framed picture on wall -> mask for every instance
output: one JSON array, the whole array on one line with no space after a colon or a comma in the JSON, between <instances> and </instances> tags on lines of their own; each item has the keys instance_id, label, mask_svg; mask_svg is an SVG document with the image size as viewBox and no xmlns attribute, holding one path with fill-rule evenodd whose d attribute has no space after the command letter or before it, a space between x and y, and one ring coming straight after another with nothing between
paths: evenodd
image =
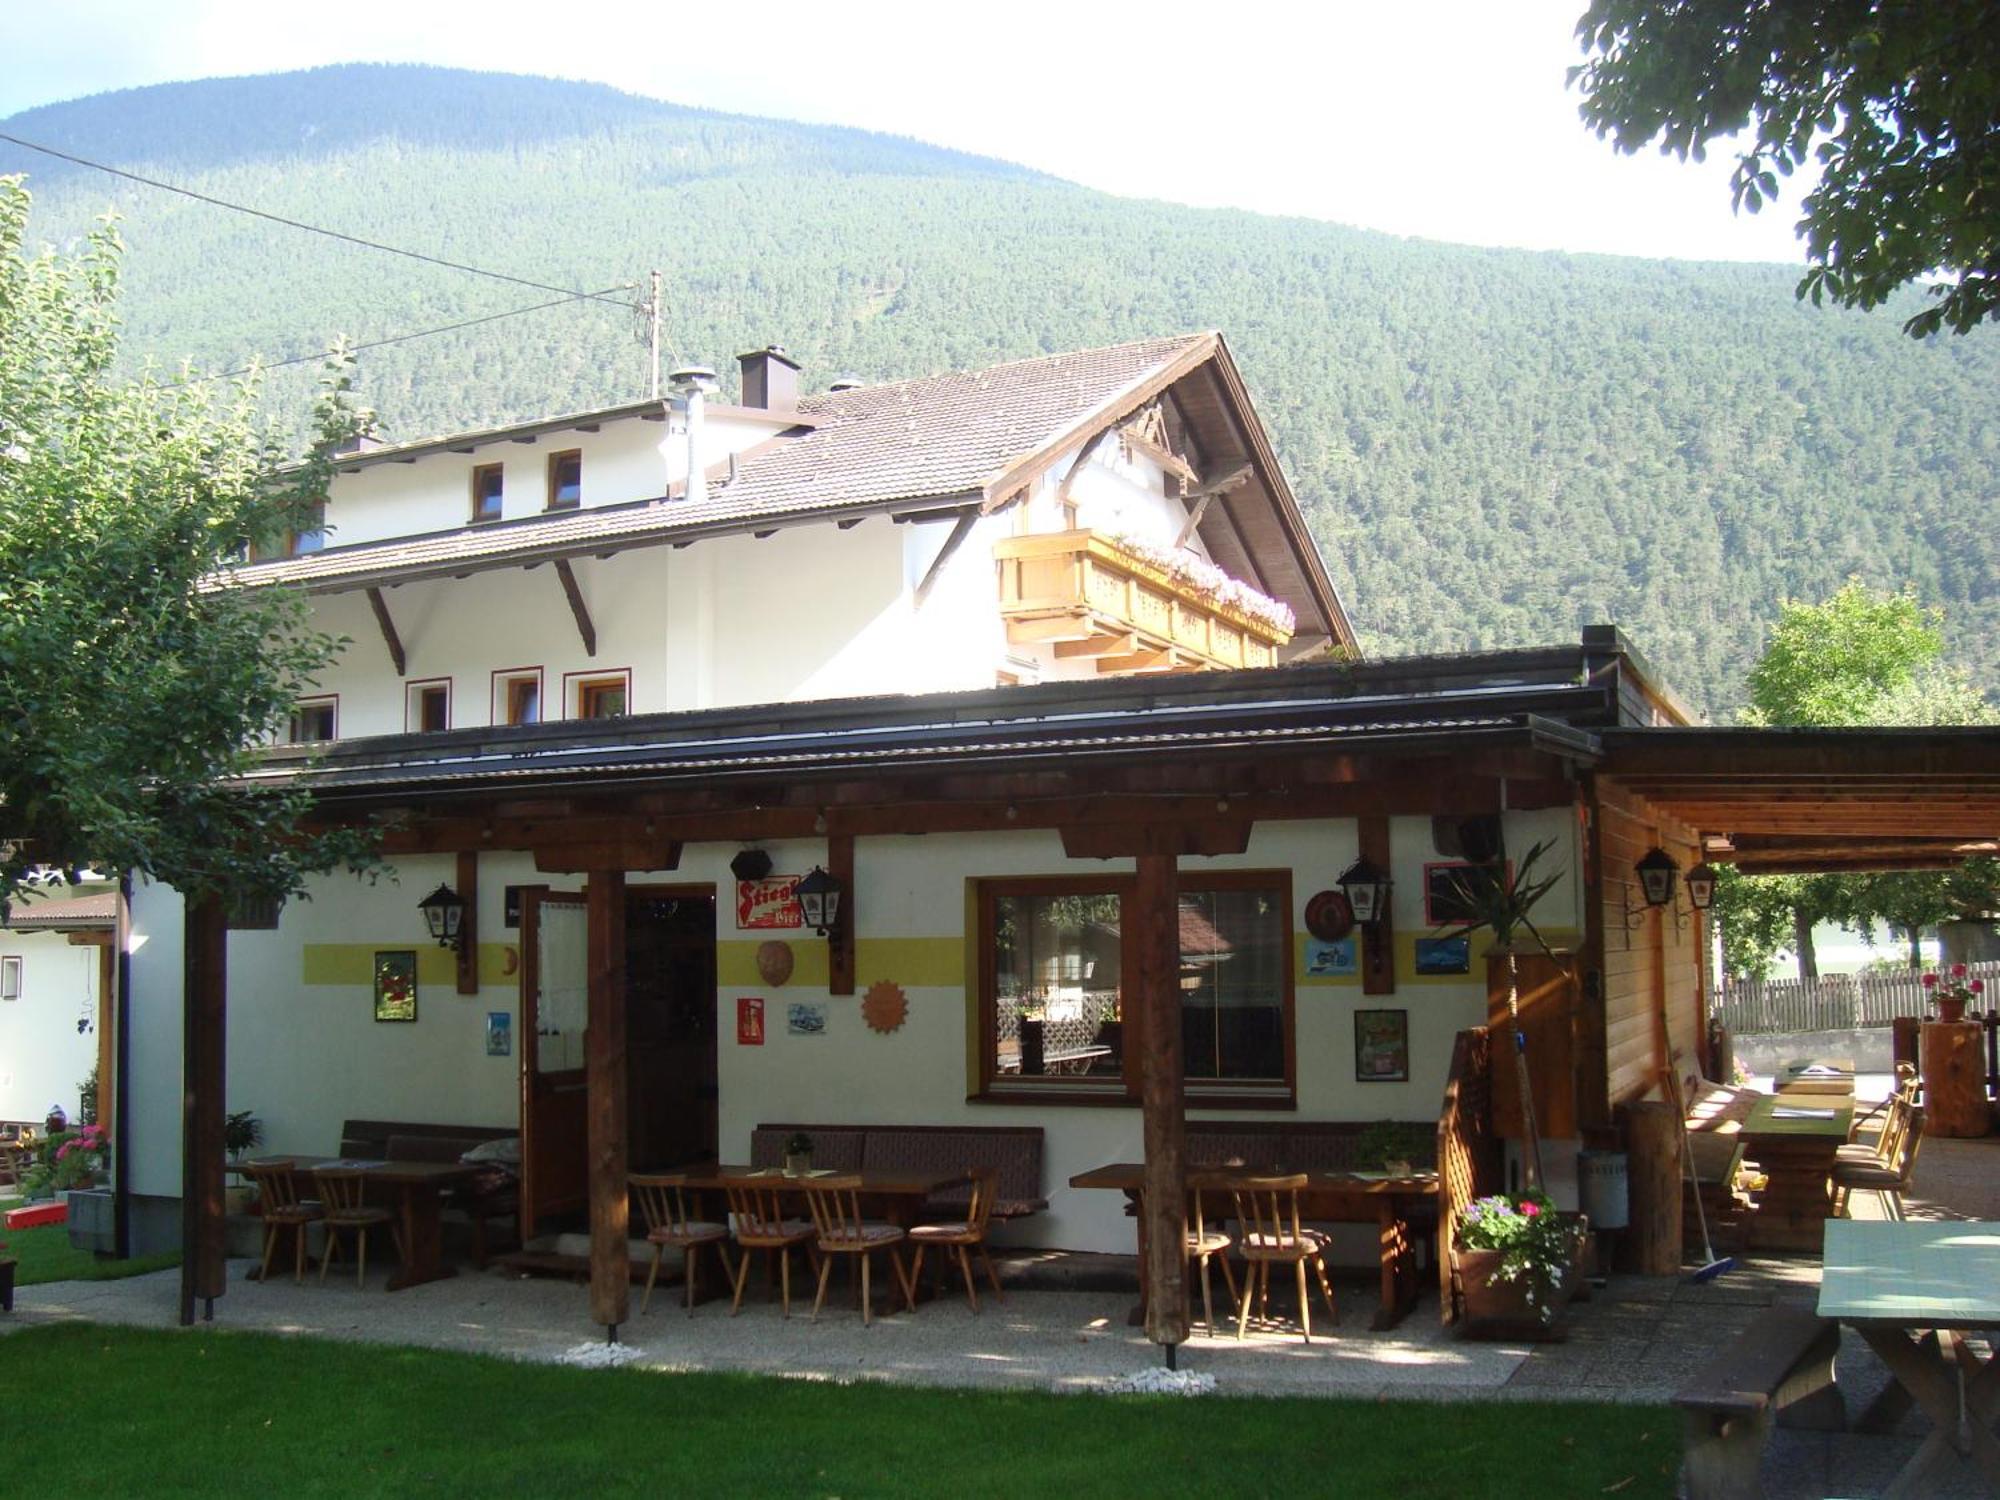
<instances>
[{"instance_id":1,"label":"framed picture on wall","mask_svg":"<svg viewBox=\"0 0 2000 1500\"><path fill-rule=\"evenodd\" d=\"M1355 1069L1357 1082L1409 1082L1408 1012L1402 1009L1362 1009L1355 1012Z\"/></svg>"},{"instance_id":2,"label":"framed picture on wall","mask_svg":"<svg viewBox=\"0 0 2000 1500\"><path fill-rule=\"evenodd\" d=\"M1449 937L1415 939L1415 970L1418 975L1461 975L1470 973L1470 938L1467 934Z\"/></svg>"},{"instance_id":3,"label":"framed picture on wall","mask_svg":"<svg viewBox=\"0 0 2000 1500\"><path fill-rule=\"evenodd\" d=\"M374 1019L379 1022L414 1022L417 1018L417 956L414 950L377 951L374 956Z\"/></svg>"}]
</instances>

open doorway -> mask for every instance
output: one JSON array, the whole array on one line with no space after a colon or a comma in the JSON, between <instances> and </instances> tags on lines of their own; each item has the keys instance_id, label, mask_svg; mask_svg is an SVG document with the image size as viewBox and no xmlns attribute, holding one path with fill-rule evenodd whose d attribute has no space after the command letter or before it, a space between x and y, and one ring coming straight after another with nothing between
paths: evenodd
<instances>
[{"instance_id":1,"label":"open doorway","mask_svg":"<svg viewBox=\"0 0 2000 1500\"><path fill-rule=\"evenodd\" d=\"M716 898L712 886L643 886L630 889L626 924L628 1160L633 1171L657 1170L716 1159L719 1139L716 974Z\"/></svg>"}]
</instances>

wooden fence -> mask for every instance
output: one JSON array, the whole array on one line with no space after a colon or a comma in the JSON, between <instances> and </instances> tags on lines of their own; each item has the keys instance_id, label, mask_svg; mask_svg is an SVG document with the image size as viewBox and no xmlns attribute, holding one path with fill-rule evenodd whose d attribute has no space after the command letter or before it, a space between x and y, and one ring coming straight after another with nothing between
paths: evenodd
<instances>
[{"instance_id":1,"label":"wooden fence","mask_svg":"<svg viewBox=\"0 0 2000 1500\"><path fill-rule=\"evenodd\" d=\"M1812 983L1795 980L1734 981L1719 994L1712 1010L1733 1035L1886 1027L1899 1016L1923 1017L1930 1012L1929 995L1916 972L1903 971L1889 974L1827 975ZM1978 1012L2000 1004L2000 962L1969 965L1968 977L1983 978L1986 989L1971 1009Z\"/></svg>"}]
</instances>

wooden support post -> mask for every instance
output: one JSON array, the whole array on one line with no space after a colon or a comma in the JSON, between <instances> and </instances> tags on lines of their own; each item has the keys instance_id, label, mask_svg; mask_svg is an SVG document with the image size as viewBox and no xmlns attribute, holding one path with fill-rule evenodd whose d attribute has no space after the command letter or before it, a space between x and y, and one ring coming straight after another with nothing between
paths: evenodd
<instances>
[{"instance_id":1,"label":"wooden support post","mask_svg":"<svg viewBox=\"0 0 2000 1500\"><path fill-rule=\"evenodd\" d=\"M840 902L835 925L829 935L829 994L836 996L852 996L856 990L855 952L856 898L854 871L854 841L852 835L836 834L828 837L827 852L827 873L840 883Z\"/></svg>"},{"instance_id":2,"label":"wooden support post","mask_svg":"<svg viewBox=\"0 0 2000 1500\"><path fill-rule=\"evenodd\" d=\"M1394 994L1396 986L1393 903L1392 899L1385 902L1377 920L1367 925L1363 934L1362 989L1365 996ZM1393 874L1389 818L1385 815L1368 815L1356 819L1360 856L1388 876Z\"/></svg>"},{"instance_id":3,"label":"wooden support post","mask_svg":"<svg viewBox=\"0 0 2000 1500\"><path fill-rule=\"evenodd\" d=\"M196 1300L202 1301L204 1319L213 1318L213 1300L225 1291L224 1222L226 1003L226 914L220 897L208 895L188 900L184 914L183 1165L183 1255L180 1292L180 1322L184 1326L194 1323Z\"/></svg>"},{"instance_id":4,"label":"wooden support post","mask_svg":"<svg viewBox=\"0 0 2000 1500\"><path fill-rule=\"evenodd\" d=\"M474 851L461 851L456 856L457 893L464 902L460 930L461 938L457 959L456 988L460 995L476 995L479 989L478 966L478 853Z\"/></svg>"},{"instance_id":5,"label":"wooden support post","mask_svg":"<svg viewBox=\"0 0 2000 1500\"><path fill-rule=\"evenodd\" d=\"M1630 1270L1639 1274L1672 1276L1680 1272L1682 1253L1683 1178L1680 1153L1683 1124L1673 1104L1662 1101L1641 1101L1624 1106L1623 1113L1630 1178L1630 1228L1622 1239Z\"/></svg>"},{"instance_id":6,"label":"wooden support post","mask_svg":"<svg viewBox=\"0 0 2000 1500\"><path fill-rule=\"evenodd\" d=\"M1142 1205L1147 1284L1146 1332L1150 1339L1172 1351L1190 1335L1190 1317L1185 1272L1185 1133L1182 1020L1179 978L1180 951L1175 856L1143 853L1137 859L1137 877L1126 918L1135 928L1137 970L1135 992L1143 1017L1140 1040L1142 1122L1145 1172Z\"/></svg>"},{"instance_id":7,"label":"wooden support post","mask_svg":"<svg viewBox=\"0 0 2000 1500\"><path fill-rule=\"evenodd\" d=\"M629 1313L629 1209L627 1175L627 1098L625 981L626 882L623 870L592 871L587 886L588 1021L585 1042L586 1064L591 1317L613 1338Z\"/></svg>"}]
</instances>

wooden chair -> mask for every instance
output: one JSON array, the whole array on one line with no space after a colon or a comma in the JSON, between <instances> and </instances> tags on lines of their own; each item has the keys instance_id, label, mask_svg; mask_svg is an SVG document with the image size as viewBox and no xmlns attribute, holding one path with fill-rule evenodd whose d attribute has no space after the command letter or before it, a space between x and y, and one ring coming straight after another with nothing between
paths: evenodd
<instances>
[{"instance_id":1,"label":"wooden chair","mask_svg":"<svg viewBox=\"0 0 2000 1500\"><path fill-rule=\"evenodd\" d=\"M1237 1304L1239 1297L1227 1253L1234 1241L1225 1230L1210 1225L1207 1217L1203 1186L1192 1186L1188 1194L1188 1215L1186 1223L1186 1258L1195 1263L1200 1283L1205 1324L1212 1337L1216 1328L1213 1317L1210 1262L1219 1258L1231 1303Z\"/></svg>"},{"instance_id":2,"label":"wooden chair","mask_svg":"<svg viewBox=\"0 0 2000 1500\"><path fill-rule=\"evenodd\" d=\"M825 1298L830 1273L836 1257L855 1257L858 1261L864 1327L872 1318L871 1259L876 1252L886 1250L909 1309L915 1311L915 1288L906 1273L900 1248L907 1236L901 1227L864 1221L859 1204L860 1177L836 1175L802 1182L815 1226L820 1263L817 1292L812 1317L816 1321Z\"/></svg>"},{"instance_id":3,"label":"wooden chair","mask_svg":"<svg viewBox=\"0 0 2000 1500\"><path fill-rule=\"evenodd\" d=\"M997 1172L989 1169L975 1173L972 1193L965 1221L915 1226L906 1232L915 1249L909 1279L912 1286L920 1284L923 1259L927 1247L937 1245L948 1260L955 1258L962 1274L969 1304L975 1313L980 1310L970 1256L975 1248L996 1296L1005 1300L1000 1281L987 1252L985 1241L998 1186Z\"/></svg>"},{"instance_id":4,"label":"wooden chair","mask_svg":"<svg viewBox=\"0 0 2000 1500\"><path fill-rule=\"evenodd\" d=\"M264 1245L259 1280L267 1282L276 1245L282 1233L289 1228L295 1240L294 1267L295 1284L302 1284L307 1257L307 1226L324 1218L322 1202L301 1196L299 1175L292 1160L280 1160L245 1164L241 1170L257 1190L260 1213L265 1224Z\"/></svg>"},{"instance_id":5,"label":"wooden chair","mask_svg":"<svg viewBox=\"0 0 2000 1500\"><path fill-rule=\"evenodd\" d=\"M1260 1317L1268 1319L1269 1274L1272 1264L1292 1263L1296 1273L1302 1336L1310 1343L1310 1319L1307 1266L1311 1262L1330 1315L1337 1319L1337 1308L1324 1263L1327 1235L1300 1225L1298 1195L1309 1179L1304 1173L1284 1175L1230 1176L1223 1185L1232 1197L1237 1223L1237 1245L1247 1264L1246 1279L1238 1302L1238 1338L1244 1338L1253 1300L1260 1304Z\"/></svg>"},{"instance_id":6,"label":"wooden chair","mask_svg":"<svg viewBox=\"0 0 2000 1500\"><path fill-rule=\"evenodd\" d=\"M366 1202L367 1172L357 1169L325 1169L313 1173L322 1199L326 1241L319 1272L319 1283L323 1284L341 1232L351 1231L357 1240L357 1289L365 1284L366 1252L369 1228L387 1224L399 1255L403 1254L400 1226L392 1209Z\"/></svg>"},{"instance_id":7,"label":"wooden chair","mask_svg":"<svg viewBox=\"0 0 2000 1500\"><path fill-rule=\"evenodd\" d=\"M789 1319L790 1257L793 1247L805 1246L810 1256L816 1231L810 1222L784 1216L782 1196L792 1185L789 1179L759 1178L725 1179L723 1184L736 1242L742 1254L733 1278L732 1317L739 1313L754 1251L775 1252L779 1259L783 1316Z\"/></svg>"},{"instance_id":8,"label":"wooden chair","mask_svg":"<svg viewBox=\"0 0 2000 1500\"><path fill-rule=\"evenodd\" d=\"M1911 1189L1916 1162L1923 1137L1925 1110L1922 1106L1903 1106L1901 1112L1904 1118L1891 1158L1880 1162L1837 1161L1832 1176L1836 1214L1846 1216L1849 1195L1856 1188L1878 1192L1891 1220L1904 1219L1903 1196Z\"/></svg>"},{"instance_id":9,"label":"wooden chair","mask_svg":"<svg viewBox=\"0 0 2000 1500\"><path fill-rule=\"evenodd\" d=\"M682 1252L686 1311L692 1317L701 1250L712 1245L728 1276L727 1258L723 1247L729 1238L728 1226L695 1218L689 1209L693 1198L683 1174L633 1174L627 1179L631 1193L638 1199L647 1227L647 1240L652 1246L652 1259L640 1311L647 1312L666 1247L675 1247Z\"/></svg>"}]
</instances>

